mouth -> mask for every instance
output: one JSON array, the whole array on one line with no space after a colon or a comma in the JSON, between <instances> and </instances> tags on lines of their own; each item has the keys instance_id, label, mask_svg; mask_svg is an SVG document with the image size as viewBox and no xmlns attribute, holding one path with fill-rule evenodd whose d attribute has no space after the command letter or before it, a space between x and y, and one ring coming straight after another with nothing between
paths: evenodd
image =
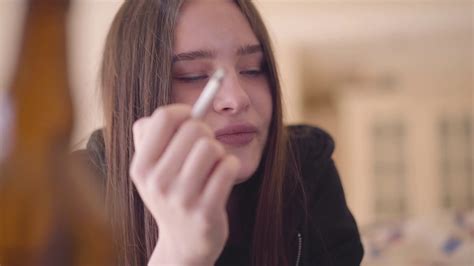
<instances>
[{"instance_id":1,"label":"mouth","mask_svg":"<svg viewBox=\"0 0 474 266\"><path fill-rule=\"evenodd\" d=\"M257 133L257 128L249 123L245 123L241 124L233 124L220 129L215 131L215 136L217 140L224 144L225 144L237 147L248 145L255 137Z\"/></svg>"}]
</instances>

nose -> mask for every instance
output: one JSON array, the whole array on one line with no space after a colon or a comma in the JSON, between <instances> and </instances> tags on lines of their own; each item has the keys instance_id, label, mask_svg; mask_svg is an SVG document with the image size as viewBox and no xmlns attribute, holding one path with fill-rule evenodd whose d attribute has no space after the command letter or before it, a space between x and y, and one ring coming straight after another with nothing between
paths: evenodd
<instances>
[{"instance_id":1,"label":"nose","mask_svg":"<svg viewBox=\"0 0 474 266\"><path fill-rule=\"evenodd\" d=\"M250 101L249 97L247 93L241 85L237 74L233 71L228 71L222 82L221 87L218 92L214 99L213 104L214 111L221 114L230 115L235 115L247 110L250 105Z\"/></svg>"}]
</instances>

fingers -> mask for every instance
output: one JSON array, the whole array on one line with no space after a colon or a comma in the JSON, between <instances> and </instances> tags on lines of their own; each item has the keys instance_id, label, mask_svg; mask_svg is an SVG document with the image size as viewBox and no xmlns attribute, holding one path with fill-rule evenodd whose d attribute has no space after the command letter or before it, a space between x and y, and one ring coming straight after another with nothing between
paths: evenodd
<instances>
[{"instance_id":1,"label":"fingers","mask_svg":"<svg viewBox=\"0 0 474 266\"><path fill-rule=\"evenodd\" d=\"M147 120L139 122L134 128L134 134L136 136L136 141L134 136L134 140L136 151L130 167L130 174L132 178L143 178L161 156L170 140L178 128L184 121L190 117L191 108L189 106L176 104L157 109L149 119Z\"/></svg>"},{"instance_id":2,"label":"fingers","mask_svg":"<svg viewBox=\"0 0 474 266\"><path fill-rule=\"evenodd\" d=\"M146 131L146 129L145 127L150 119L149 117L144 117L134 122L132 130L133 134L133 139L135 150L136 153L138 151L136 150L142 146L140 145L143 139L143 136Z\"/></svg>"},{"instance_id":3,"label":"fingers","mask_svg":"<svg viewBox=\"0 0 474 266\"><path fill-rule=\"evenodd\" d=\"M162 156L159 160L154 168L150 173L150 178L159 178L160 191L166 192L173 181L176 181L178 175L184 163L191 159L187 158L196 142L200 139L213 139L214 133L204 123L198 120L189 120L184 122L165 150ZM206 154L202 154L201 157L206 157ZM189 186L186 183L185 186Z\"/></svg>"},{"instance_id":4,"label":"fingers","mask_svg":"<svg viewBox=\"0 0 474 266\"><path fill-rule=\"evenodd\" d=\"M235 182L240 166L240 162L235 156L227 155L222 145L214 139L214 133L204 122L190 118L191 107L177 104L159 108L151 117L139 119L135 122L133 128L133 139L135 147L135 154L130 167L130 174L142 197L144 192L149 197L160 196L166 196L168 189L172 188L174 198L185 203L198 203L205 211L225 210L227 200Z\"/></svg>"},{"instance_id":5,"label":"fingers","mask_svg":"<svg viewBox=\"0 0 474 266\"><path fill-rule=\"evenodd\" d=\"M202 205L205 210L210 210L225 209L228 198L231 191L236 180L238 172L240 168L240 162L235 156L231 155L226 155L217 166L210 177L204 190L202 196L200 204Z\"/></svg>"},{"instance_id":6,"label":"fingers","mask_svg":"<svg viewBox=\"0 0 474 266\"><path fill-rule=\"evenodd\" d=\"M207 182L209 176L213 171L214 167L219 163L221 159L225 154L225 150L220 143L213 139L205 138L201 138L196 142L188 156L183 166L173 189L173 192L182 195L185 199L185 204L191 204L202 192Z\"/></svg>"}]
</instances>

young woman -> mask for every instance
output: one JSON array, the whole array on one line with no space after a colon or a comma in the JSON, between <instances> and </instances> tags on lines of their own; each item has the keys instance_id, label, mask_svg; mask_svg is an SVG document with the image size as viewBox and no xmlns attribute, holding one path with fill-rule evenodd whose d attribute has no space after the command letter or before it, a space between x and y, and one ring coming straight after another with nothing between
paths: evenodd
<instances>
[{"instance_id":1,"label":"young woman","mask_svg":"<svg viewBox=\"0 0 474 266\"><path fill-rule=\"evenodd\" d=\"M320 129L307 126L285 127L282 123L281 95L275 60L265 26L251 1L209 0L136 0L125 2L117 14L107 37L102 67L102 94L105 113L105 128L93 134L84 153L104 180L106 203L118 238L119 263L127 265L359 265L364 254L356 224L346 204L340 180L331 156L334 148L333 140ZM226 74L220 89L203 119L191 119L190 110L211 75L217 68L223 68Z\"/></svg>"}]
</instances>

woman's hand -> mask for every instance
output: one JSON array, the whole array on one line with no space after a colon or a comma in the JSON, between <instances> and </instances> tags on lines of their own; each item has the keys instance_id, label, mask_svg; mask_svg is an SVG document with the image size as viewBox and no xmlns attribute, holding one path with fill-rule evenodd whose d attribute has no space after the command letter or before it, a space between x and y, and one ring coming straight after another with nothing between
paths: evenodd
<instances>
[{"instance_id":1,"label":"woman's hand","mask_svg":"<svg viewBox=\"0 0 474 266\"><path fill-rule=\"evenodd\" d=\"M191 108L185 105L174 104L158 108L152 116L140 119L133 126L135 153L130 168L130 175L142 199L156 221L159 228L159 240L149 263L151 265L161 264L184 265L213 265L222 251L228 236L228 223L226 209L226 203L240 166L238 159L234 156L227 154L221 144L215 139L213 131L203 122L190 117Z\"/></svg>"}]
</instances>

